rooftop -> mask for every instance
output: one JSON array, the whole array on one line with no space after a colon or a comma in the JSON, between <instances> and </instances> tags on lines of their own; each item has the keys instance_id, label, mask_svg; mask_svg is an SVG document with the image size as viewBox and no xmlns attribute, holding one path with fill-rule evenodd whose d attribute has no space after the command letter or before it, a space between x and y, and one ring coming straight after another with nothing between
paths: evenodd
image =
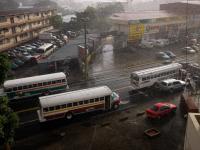
<instances>
[{"instance_id":1,"label":"rooftop","mask_svg":"<svg viewBox=\"0 0 200 150\"><path fill-rule=\"evenodd\" d=\"M128 21L137 20L152 19L161 18L172 17L176 16L175 14L167 12L168 11L138 11L134 12L130 12L118 13L113 14L110 18L110 19L115 20Z\"/></svg>"},{"instance_id":2,"label":"rooftop","mask_svg":"<svg viewBox=\"0 0 200 150\"><path fill-rule=\"evenodd\" d=\"M50 10L55 10L55 8L50 8L47 7L43 8L35 8L23 9L19 9L5 10L1 11L3 10L0 11L0 16L8 16L12 15L27 14L34 13L47 11Z\"/></svg>"},{"instance_id":3,"label":"rooftop","mask_svg":"<svg viewBox=\"0 0 200 150\"><path fill-rule=\"evenodd\" d=\"M200 1L195 0L191 1L185 1L187 0L179 2L182 3L186 4L184 3L188 4L186 3L190 4L195 5L200 5Z\"/></svg>"}]
</instances>

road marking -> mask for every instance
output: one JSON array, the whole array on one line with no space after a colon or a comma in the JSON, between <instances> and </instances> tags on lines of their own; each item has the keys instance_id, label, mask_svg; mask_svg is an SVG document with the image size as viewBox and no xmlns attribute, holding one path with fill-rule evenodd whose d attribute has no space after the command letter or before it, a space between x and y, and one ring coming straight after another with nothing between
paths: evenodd
<instances>
[{"instance_id":1,"label":"road marking","mask_svg":"<svg viewBox=\"0 0 200 150\"><path fill-rule=\"evenodd\" d=\"M40 109L38 108L40 107L35 107L31 108L22 110L16 111L16 113L22 113L31 111L36 110Z\"/></svg>"},{"instance_id":2,"label":"road marking","mask_svg":"<svg viewBox=\"0 0 200 150\"><path fill-rule=\"evenodd\" d=\"M114 89L114 91L118 91L123 89L132 88L130 85L129 86L119 87L121 88Z\"/></svg>"},{"instance_id":3,"label":"road marking","mask_svg":"<svg viewBox=\"0 0 200 150\"><path fill-rule=\"evenodd\" d=\"M25 122L21 122L20 125L24 125L29 123L38 122L38 119L34 119L34 120L27 121Z\"/></svg>"}]
</instances>

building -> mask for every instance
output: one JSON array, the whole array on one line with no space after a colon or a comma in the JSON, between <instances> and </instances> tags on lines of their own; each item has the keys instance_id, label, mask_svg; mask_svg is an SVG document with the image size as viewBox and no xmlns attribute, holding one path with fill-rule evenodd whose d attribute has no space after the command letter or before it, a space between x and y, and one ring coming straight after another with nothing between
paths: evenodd
<instances>
[{"instance_id":1,"label":"building","mask_svg":"<svg viewBox=\"0 0 200 150\"><path fill-rule=\"evenodd\" d=\"M184 150L199 150L200 144L200 113L189 113L188 116L186 131L185 136L184 146Z\"/></svg>"},{"instance_id":2,"label":"building","mask_svg":"<svg viewBox=\"0 0 200 150\"><path fill-rule=\"evenodd\" d=\"M19 45L23 43L33 39L37 37L39 33L49 30L53 28L50 23L50 18L56 14L56 10L52 8L34 8L30 9L20 9L14 10L0 11L0 52L1 52Z\"/></svg>"},{"instance_id":3,"label":"building","mask_svg":"<svg viewBox=\"0 0 200 150\"><path fill-rule=\"evenodd\" d=\"M163 4L160 5L160 10L156 11L138 11L132 12L116 13L111 16L110 19L113 25L112 28L113 31L117 31L119 34L126 35L125 41L129 44L135 44L139 43L143 39L151 39L166 38L171 39L178 38L182 38L186 36L186 27L188 32L198 32L200 25L200 1L189 1L188 3L184 1L182 2ZM119 41L115 42L119 45Z\"/></svg>"}]
</instances>

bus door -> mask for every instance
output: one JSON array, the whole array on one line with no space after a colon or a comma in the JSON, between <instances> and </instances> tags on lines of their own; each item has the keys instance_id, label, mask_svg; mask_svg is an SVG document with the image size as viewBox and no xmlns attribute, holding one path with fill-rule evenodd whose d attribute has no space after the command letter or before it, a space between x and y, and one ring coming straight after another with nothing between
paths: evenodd
<instances>
[{"instance_id":1,"label":"bus door","mask_svg":"<svg viewBox=\"0 0 200 150\"><path fill-rule=\"evenodd\" d=\"M105 108L106 110L111 108L110 105L110 94L109 96L105 96Z\"/></svg>"}]
</instances>

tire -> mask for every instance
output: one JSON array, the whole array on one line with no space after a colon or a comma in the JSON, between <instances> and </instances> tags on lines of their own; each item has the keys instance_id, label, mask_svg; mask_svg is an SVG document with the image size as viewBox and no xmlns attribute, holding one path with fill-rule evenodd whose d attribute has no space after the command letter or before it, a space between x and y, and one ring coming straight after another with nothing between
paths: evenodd
<instances>
[{"instance_id":1,"label":"tire","mask_svg":"<svg viewBox=\"0 0 200 150\"><path fill-rule=\"evenodd\" d=\"M113 104L113 109L116 110L119 108L119 104L115 104L117 103Z\"/></svg>"},{"instance_id":2,"label":"tire","mask_svg":"<svg viewBox=\"0 0 200 150\"><path fill-rule=\"evenodd\" d=\"M176 113L176 109L173 109L172 112L172 114L175 114Z\"/></svg>"},{"instance_id":3,"label":"tire","mask_svg":"<svg viewBox=\"0 0 200 150\"><path fill-rule=\"evenodd\" d=\"M173 94L174 90L172 89L170 89L169 92L171 94Z\"/></svg>"},{"instance_id":4,"label":"tire","mask_svg":"<svg viewBox=\"0 0 200 150\"><path fill-rule=\"evenodd\" d=\"M67 120L71 120L73 117L72 113L70 112L68 112L68 114L67 112L65 116Z\"/></svg>"}]
</instances>

